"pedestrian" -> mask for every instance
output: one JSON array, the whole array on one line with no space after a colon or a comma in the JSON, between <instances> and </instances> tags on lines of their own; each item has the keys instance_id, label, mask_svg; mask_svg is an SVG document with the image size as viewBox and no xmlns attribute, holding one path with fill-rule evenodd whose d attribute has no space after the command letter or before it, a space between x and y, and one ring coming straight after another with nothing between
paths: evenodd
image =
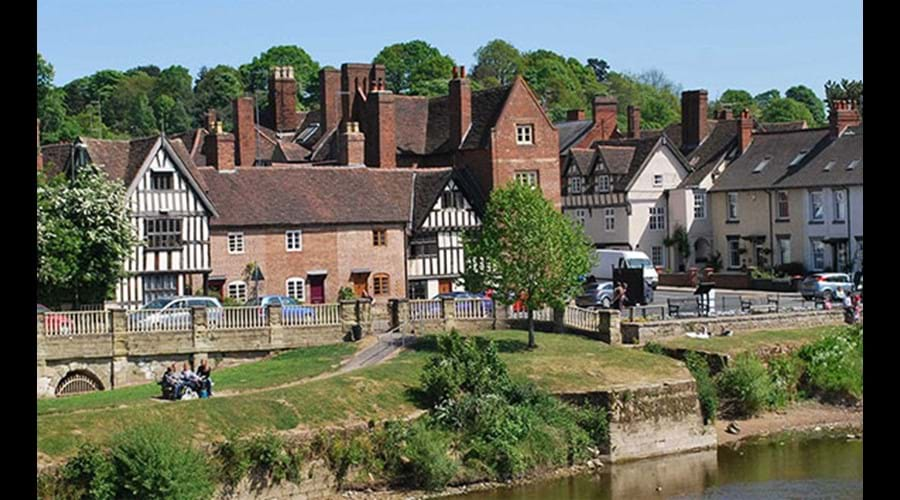
<instances>
[{"instance_id":1,"label":"pedestrian","mask_svg":"<svg viewBox=\"0 0 900 500\"><path fill-rule=\"evenodd\" d=\"M618 282L614 290L613 301L613 307L619 309L620 313L624 313L627 290L627 284L623 282Z\"/></svg>"}]
</instances>

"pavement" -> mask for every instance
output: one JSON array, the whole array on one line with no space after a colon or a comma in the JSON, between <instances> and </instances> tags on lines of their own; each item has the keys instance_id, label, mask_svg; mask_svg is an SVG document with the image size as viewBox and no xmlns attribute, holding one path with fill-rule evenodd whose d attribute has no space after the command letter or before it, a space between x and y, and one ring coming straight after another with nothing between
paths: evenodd
<instances>
[{"instance_id":1,"label":"pavement","mask_svg":"<svg viewBox=\"0 0 900 500\"><path fill-rule=\"evenodd\" d=\"M715 289L716 303L716 309L722 311L740 309L740 297L751 299L754 303L761 304L766 302L767 296L778 295L782 307L789 307L811 305L811 303L805 304L799 292L777 292L754 290ZM651 305L667 305L667 299L683 299L693 297L694 287L659 286L654 292L654 299Z\"/></svg>"}]
</instances>

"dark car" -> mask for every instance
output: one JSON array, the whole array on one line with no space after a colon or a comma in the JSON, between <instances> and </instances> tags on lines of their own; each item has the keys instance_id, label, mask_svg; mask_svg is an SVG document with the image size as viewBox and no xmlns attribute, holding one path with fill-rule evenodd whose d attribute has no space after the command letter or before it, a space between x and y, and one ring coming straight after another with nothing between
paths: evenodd
<instances>
[{"instance_id":1,"label":"dark car","mask_svg":"<svg viewBox=\"0 0 900 500\"><path fill-rule=\"evenodd\" d=\"M592 281L584 284L582 294L575 298L576 306L586 308L599 308L597 307L607 308L611 307L614 295L614 284L610 281Z\"/></svg>"}]
</instances>

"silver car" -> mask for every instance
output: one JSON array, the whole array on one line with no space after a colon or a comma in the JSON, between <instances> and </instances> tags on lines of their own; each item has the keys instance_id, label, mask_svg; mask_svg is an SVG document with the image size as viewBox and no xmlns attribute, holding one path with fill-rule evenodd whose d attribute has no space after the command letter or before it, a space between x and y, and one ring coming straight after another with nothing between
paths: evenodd
<instances>
[{"instance_id":1,"label":"silver car","mask_svg":"<svg viewBox=\"0 0 900 500\"><path fill-rule=\"evenodd\" d=\"M576 306L586 308L598 308L596 307L608 308L611 306L614 294L614 284L610 281L597 281L584 284L582 295L575 298Z\"/></svg>"},{"instance_id":2,"label":"silver car","mask_svg":"<svg viewBox=\"0 0 900 500\"><path fill-rule=\"evenodd\" d=\"M800 284L799 291L805 300L812 300L815 298L822 298L830 301L834 298L838 290L840 289L847 293L853 292L854 286L850 276L843 273L816 273L806 277Z\"/></svg>"}]
</instances>

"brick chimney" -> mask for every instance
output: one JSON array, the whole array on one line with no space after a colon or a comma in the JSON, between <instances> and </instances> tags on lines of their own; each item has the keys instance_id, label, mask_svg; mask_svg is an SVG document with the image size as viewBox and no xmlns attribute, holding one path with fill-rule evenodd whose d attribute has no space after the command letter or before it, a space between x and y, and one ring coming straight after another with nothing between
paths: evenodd
<instances>
[{"instance_id":1,"label":"brick chimney","mask_svg":"<svg viewBox=\"0 0 900 500\"><path fill-rule=\"evenodd\" d=\"M205 116L206 120L206 129L208 133L212 134L216 132L217 114L215 108L209 108Z\"/></svg>"},{"instance_id":2,"label":"brick chimney","mask_svg":"<svg viewBox=\"0 0 900 500\"><path fill-rule=\"evenodd\" d=\"M365 158L365 148L366 144L364 135L360 130L358 122L345 122L338 137L338 157L340 165L363 165Z\"/></svg>"},{"instance_id":3,"label":"brick chimney","mask_svg":"<svg viewBox=\"0 0 900 500\"><path fill-rule=\"evenodd\" d=\"M636 139L640 138L640 123L641 115L639 106L629 105L627 109L628 137Z\"/></svg>"},{"instance_id":4,"label":"brick chimney","mask_svg":"<svg viewBox=\"0 0 900 500\"><path fill-rule=\"evenodd\" d=\"M600 130L601 140L611 139L616 129L617 123L617 100L615 97L597 96L593 100L593 118L594 128Z\"/></svg>"},{"instance_id":5,"label":"brick chimney","mask_svg":"<svg viewBox=\"0 0 900 500\"><path fill-rule=\"evenodd\" d=\"M206 137L203 148L203 154L205 155L207 165L213 166L219 171L230 170L234 170L235 166L235 138L233 134L225 134L222 130L222 122L217 122L213 131Z\"/></svg>"},{"instance_id":6,"label":"brick chimney","mask_svg":"<svg viewBox=\"0 0 900 500\"><path fill-rule=\"evenodd\" d=\"M738 120L738 149L740 154L743 154L747 149L752 141L753 120L748 109L744 109L741 113Z\"/></svg>"},{"instance_id":7,"label":"brick chimney","mask_svg":"<svg viewBox=\"0 0 900 500\"><path fill-rule=\"evenodd\" d=\"M459 68L453 67L453 78L449 84L449 99L448 103L450 116L450 145L455 148L459 147L471 124L471 89L469 81L467 80L464 66L460 66Z\"/></svg>"},{"instance_id":8,"label":"brick chimney","mask_svg":"<svg viewBox=\"0 0 900 500\"><path fill-rule=\"evenodd\" d=\"M567 121L580 121L584 120L585 115L583 109L571 109L567 111Z\"/></svg>"},{"instance_id":9,"label":"brick chimney","mask_svg":"<svg viewBox=\"0 0 900 500\"><path fill-rule=\"evenodd\" d=\"M707 135L708 127L707 117L708 109L708 92L702 89L682 92L681 104L682 108L682 148L687 149L691 149L697 147Z\"/></svg>"},{"instance_id":10,"label":"brick chimney","mask_svg":"<svg viewBox=\"0 0 900 500\"><path fill-rule=\"evenodd\" d=\"M396 168L396 152L394 94L390 91L386 91L383 78L380 78L376 81L371 82L372 90L368 93L366 101L366 116L367 120L365 148L365 164L371 167L386 168Z\"/></svg>"},{"instance_id":11,"label":"brick chimney","mask_svg":"<svg viewBox=\"0 0 900 500\"><path fill-rule=\"evenodd\" d=\"M730 120L734 119L732 110L729 108L724 108L719 111L717 118L720 120Z\"/></svg>"},{"instance_id":12,"label":"brick chimney","mask_svg":"<svg viewBox=\"0 0 900 500\"><path fill-rule=\"evenodd\" d=\"M834 139L838 138L845 131L847 127L854 126L858 126L861 122L860 116L854 102L849 100L836 100L831 103L829 116L830 130L830 137Z\"/></svg>"},{"instance_id":13,"label":"brick chimney","mask_svg":"<svg viewBox=\"0 0 900 500\"><path fill-rule=\"evenodd\" d=\"M279 132L296 130L299 125L299 116L296 111L297 84L292 66L277 66L272 68L269 83L269 107L274 129Z\"/></svg>"},{"instance_id":14,"label":"brick chimney","mask_svg":"<svg viewBox=\"0 0 900 500\"><path fill-rule=\"evenodd\" d=\"M43 159L40 140L40 119L37 119L37 161L37 171L41 171L43 167Z\"/></svg>"},{"instance_id":15,"label":"brick chimney","mask_svg":"<svg viewBox=\"0 0 900 500\"><path fill-rule=\"evenodd\" d=\"M341 108L341 74L339 70L331 68L323 68L319 73L320 97L320 107L322 119L321 125L323 132L328 132L340 124L342 115Z\"/></svg>"},{"instance_id":16,"label":"brick chimney","mask_svg":"<svg viewBox=\"0 0 900 500\"><path fill-rule=\"evenodd\" d=\"M356 101L359 96L358 89L363 96L372 88L372 84L385 79L385 67L381 64L346 63L341 65L341 72L342 120L347 121L358 121L361 117L353 114L357 106Z\"/></svg>"},{"instance_id":17,"label":"brick chimney","mask_svg":"<svg viewBox=\"0 0 900 500\"><path fill-rule=\"evenodd\" d=\"M254 119L254 99L251 97L239 97L233 101L235 128L234 134L236 147L235 162L237 166L244 167L252 167L255 163L257 151L257 140Z\"/></svg>"}]
</instances>

